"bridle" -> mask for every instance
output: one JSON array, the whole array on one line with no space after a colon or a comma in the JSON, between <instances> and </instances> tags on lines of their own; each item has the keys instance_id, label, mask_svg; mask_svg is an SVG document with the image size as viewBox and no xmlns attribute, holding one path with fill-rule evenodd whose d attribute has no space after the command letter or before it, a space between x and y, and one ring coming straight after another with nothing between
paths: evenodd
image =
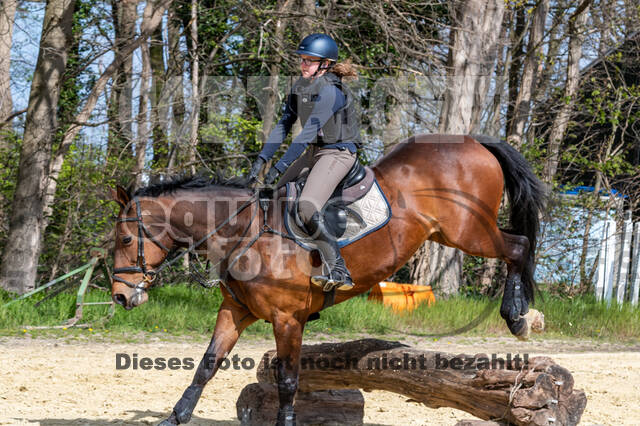
<instances>
[{"instance_id":1,"label":"bridle","mask_svg":"<svg viewBox=\"0 0 640 426\"><path fill-rule=\"evenodd\" d=\"M141 294L155 279L157 274L174 263L185 255L192 252L209 238L230 222L234 218L255 201L258 195L256 192L252 197L248 200L223 222L199 240L189 246L189 248L179 253L170 260L167 259L171 249L167 248L163 243L155 238L144 224L141 212L140 201L136 196L132 200L136 207L136 217L117 218L115 223L132 222L137 222L138 230L138 242L136 266L118 268L114 268L112 276L112 280L120 282L135 290L137 294ZM150 269L147 265L144 248L144 244L143 240L145 236L151 240L154 244L167 253L167 257L158 267ZM137 283L133 283L118 276L121 273L141 273L144 277ZM247 227L246 232L253 221L253 216L251 221ZM239 258L236 256L233 263Z\"/></svg>"},{"instance_id":2,"label":"bridle","mask_svg":"<svg viewBox=\"0 0 640 426\"><path fill-rule=\"evenodd\" d=\"M142 218L140 202L135 196L132 201L136 207L136 217L117 218L115 223L133 222L137 222L138 232L137 253L136 266L116 268L114 268L112 276L113 280L123 283L137 292L141 292L154 281L160 269L148 269L145 255L143 238L146 236L157 246L168 254L171 251L162 242L153 237L151 233L145 225ZM133 283L118 276L119 273L141 273L143 276L142 280L137 283Z\"/></svg>"}]
</instances>

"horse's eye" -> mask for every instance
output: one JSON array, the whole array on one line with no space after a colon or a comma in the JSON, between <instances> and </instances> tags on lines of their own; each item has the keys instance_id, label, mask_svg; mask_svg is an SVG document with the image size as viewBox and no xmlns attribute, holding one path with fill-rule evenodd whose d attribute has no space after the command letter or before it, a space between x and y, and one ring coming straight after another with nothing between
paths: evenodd
<instances>
[{"instance_id":1,"label":"horse's eye","mask_svg":"<svg viewBox=\"0 0 640 426\"><path fill-rule=\"evenodd\" d=\"M123 244L130 244L132 241L132 236L124 236L122 240Z\"/></svg>"}]
</instances>

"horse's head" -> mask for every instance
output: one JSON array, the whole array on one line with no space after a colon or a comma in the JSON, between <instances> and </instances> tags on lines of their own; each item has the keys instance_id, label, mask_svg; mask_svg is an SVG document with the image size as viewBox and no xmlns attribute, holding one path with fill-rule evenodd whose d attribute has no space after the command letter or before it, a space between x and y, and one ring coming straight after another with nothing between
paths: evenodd
<instances>
[{"instance_id":1,"label":"horse's head","mask_svg":"<svg viewBox=\"0 0 640 426\"><path fill-rule=\"evenodd\" d=\"M165 230L167 225L163 208L160 204L150 199L144 199L130 196L126 190L119 186L115 189L111 189L112 198L121 206L116 221L115 231L114 272L112 278L112 297L115 302L121 305L126 309L130 309L147 301L148 297L146 290L153 285L156 275L155 269L163 263L174 244L173 240Z\"/></svg>"}]
</instances>

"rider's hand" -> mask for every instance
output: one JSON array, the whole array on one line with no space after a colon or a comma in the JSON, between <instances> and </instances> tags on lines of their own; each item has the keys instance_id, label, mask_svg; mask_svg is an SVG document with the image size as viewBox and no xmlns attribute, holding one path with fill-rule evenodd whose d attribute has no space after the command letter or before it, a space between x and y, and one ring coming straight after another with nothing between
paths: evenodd
<instances>
[{"instance_id":1,"label":"rider's hand","mask_svg":"<svg viewBox=\"0 0 640 426\"><path fill-rule=\"evenodd\" d=\"M256 181L259 174L261 170L265 163L264 159L260 157L258 157L252 166L248 176L247 179L250 185Z\"/></svg>"},{"instance_id":2,"label":"rider's hand","mask_svg":"<svg viewBox=\"0 0 640 426\"><path fill-rule=\"evenodd\" d=\"M271 169L266 173L263 185L258 186L259 194L259 198L262 200L266 199L271 200L275 189L274 181L275 182L280 174L279 170L275 167L271 167Z\"/></svg>"},{"instance_id":3,"label":"rider's hand","mask_svg":"<svg viewBox=\"0 0 640 426\"><path fill-rule=\"evenodd\" d=\"M280 175L280 171L275 167L271 167L269 171L267 173L265 177L264 182L265 186L272 186L275 181Z\"/></svg>"}]
</instances>

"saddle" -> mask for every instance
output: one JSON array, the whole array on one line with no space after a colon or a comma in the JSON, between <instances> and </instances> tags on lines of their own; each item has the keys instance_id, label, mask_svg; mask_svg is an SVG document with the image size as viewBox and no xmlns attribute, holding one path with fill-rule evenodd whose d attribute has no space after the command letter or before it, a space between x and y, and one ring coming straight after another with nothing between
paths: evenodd
<instances>
[{"instance_id":1,"label":"saddle","mask_svg":"<svg viewBox=\"0 0 640 426\"><path fill-rule=\"evenodd\" d=\"M372 170L356 161L348 173L338 185L321 212L324 216L327 229L338 241L340 248L378 229L388 221L391 215L391 210L388 202L379 187ZM286 197L285 228L298 244L311 251L315 246L298 214L298 202L308 176L304 175L285 185Z\"/></svg>"}]
</instances>

